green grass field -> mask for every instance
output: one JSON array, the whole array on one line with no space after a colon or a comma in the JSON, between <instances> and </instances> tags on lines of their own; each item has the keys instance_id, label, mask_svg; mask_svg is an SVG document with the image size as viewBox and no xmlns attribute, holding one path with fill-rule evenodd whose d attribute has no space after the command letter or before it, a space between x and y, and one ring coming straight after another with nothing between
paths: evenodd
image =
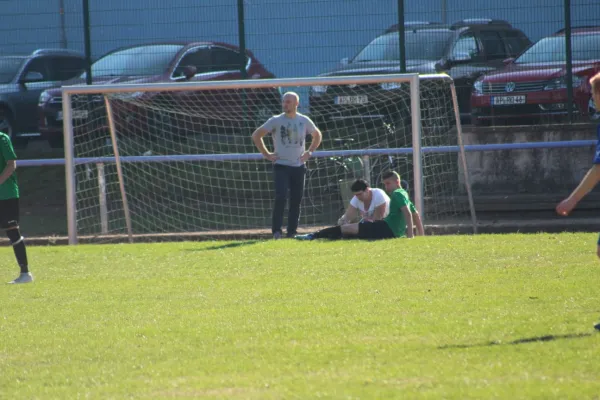
<instances>
[{"instance_id":1,"label":"green grass field","mask_svg":"<svg viewBox=\"0 0 600 400\"><path fill-rule=\"evenodd\" d=\"M594 257L596 236L591 234L446 236L377 242L342 241L336 242L255 241L83 246L77 247L29 247L29 254L36 283L29 285L0 285L0 399L148 398L313 399L319 398L360 399L420 398L579 399L597 398L600 393L600 333L595 333L592 325L600 320L599 281L600 262ZM6 282L17 275L11 250L7 247L0 249L1 278Z\"/></svg>"}]
</instances>

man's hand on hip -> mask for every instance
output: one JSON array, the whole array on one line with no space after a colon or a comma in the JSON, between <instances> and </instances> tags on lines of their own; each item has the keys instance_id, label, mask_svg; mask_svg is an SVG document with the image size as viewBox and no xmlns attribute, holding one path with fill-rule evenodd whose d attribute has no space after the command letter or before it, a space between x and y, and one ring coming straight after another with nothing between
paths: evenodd
<instances>
[{"instance_id":1,"label":"man's hand on hip","mask_svg":"<svg viewBox=\"0 0 600 400\"><path fill-rule=\"evenodd\" d=\"M300 160L303 164L304 163L312 156L312 152L308 151L305 151L301 157L300 156Z\"/></svg>"},{"instance_id":2,"label":"man's hand on hip","mask_svg":"<svg viewBox=\"0 0 600 400\"><path fill-rule=\"evenodd\" d=\"M269 153L266 155L264 155L264 158L272 162L274 162L278 160L279 158L276 153Z\"/></svg>"}]
</instances>

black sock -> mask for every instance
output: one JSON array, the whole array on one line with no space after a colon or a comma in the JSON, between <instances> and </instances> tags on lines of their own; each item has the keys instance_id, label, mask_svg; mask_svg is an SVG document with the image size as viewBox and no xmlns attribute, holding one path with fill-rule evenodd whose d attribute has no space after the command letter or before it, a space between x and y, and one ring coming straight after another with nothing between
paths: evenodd
<instances>
[{"instance_id":1,"label":"black sock","mask_svg":"<svg viewBox=\"0 0 600 400\"><path fill-rule=\"evenodd\" d=\"M21 273L25 273L29 272L28 268L28 264L25 244L23 239L18 229L7 229L7 235L13 246L13 248L16 258L21 270Z\"/></svg>"},{"instance_id":2,"label":"black sock","mask_svg":"<svg viewBox=\"0 0 600 400\"><path fill-rule=\"evenodd\" d=\"M342 238L342 234L341 227L339 226L336 226L332 227L326 228L316 232L313 234L313 238L318 239L340 239Z\"/></svg>"}]
</instances>

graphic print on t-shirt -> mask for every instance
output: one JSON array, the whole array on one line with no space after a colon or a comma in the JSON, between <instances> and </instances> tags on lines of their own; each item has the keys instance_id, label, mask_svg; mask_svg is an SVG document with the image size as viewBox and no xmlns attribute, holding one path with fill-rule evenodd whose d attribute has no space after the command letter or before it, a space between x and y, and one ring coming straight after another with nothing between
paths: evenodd
<instances>
[{"instance_id":1,"label":"graphic print on t-shirt","mask_svg":"<svg viewBox=\"0 0 600 400\"><path fill-rule=\"evenodd\" d=\"M286 126L282 124L280 127L280 132L279 132L282 145L288 147L293 145L296 146L303 146L304 142L304 136L299 133L304 131L304 123L302 122L295 123L291 122L287 122Z\"/></svg>"}]
</instances>

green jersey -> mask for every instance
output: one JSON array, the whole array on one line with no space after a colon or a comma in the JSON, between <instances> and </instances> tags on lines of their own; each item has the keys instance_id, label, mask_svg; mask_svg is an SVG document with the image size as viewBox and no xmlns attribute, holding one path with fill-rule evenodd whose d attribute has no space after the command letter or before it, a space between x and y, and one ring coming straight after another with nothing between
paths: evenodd
<instances>
[{"instance_id":1,"label":"green jersey","mask_svg":"<svg viewBox=\"0 0 600 400\"><path fill-rule=\"evenodd\" d=\"M407 206L412 213L416 210L409 198L408 194L403 188L399 188L390 194L390 210L388 216L383 219L388 225L396 237L402 237L406 236L406 220L402 211L403 206Z\"/></svg>"},{"instance_id":2,"label":"green jersey","mask_svg":"<svg viewBox=\"0 0 600 400\"><path fill-rule=\"evenodd\" d=\"M6 134L0 132L0 174L6 167L9 160L16 160L16 155L10 139ZM19 198L19 190L15 171L7 180L0 185L0 200L5 200L15 198Z\"/></svg>"}]
</instances>

